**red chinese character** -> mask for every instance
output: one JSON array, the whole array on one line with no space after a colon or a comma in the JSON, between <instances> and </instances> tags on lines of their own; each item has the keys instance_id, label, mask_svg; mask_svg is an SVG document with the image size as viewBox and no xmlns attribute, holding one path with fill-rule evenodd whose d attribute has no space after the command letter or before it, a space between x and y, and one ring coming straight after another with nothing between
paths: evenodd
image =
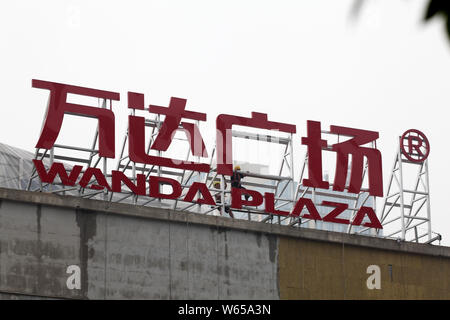
<instances>
[{"instance_id":1,"label":"red chinese character","mask_svg":"<svg viewBox=\"0 0 450 320\"><path fill-rule=\"evenodd\" d=\"M217 148L217 173L231 176L233 173L232 163L233 165L232 152L232 134L231 129L233 125L237 125L270 130L275 130L290 133L295 133L296 129L295 125L288 124L268 121L267 118L267 114L263 113L252 112L252 117L248 118L223 114L219 115L216 120L217 136L216 140Z\"/></svg>"},{"instance_id":2,"label":"red chinese character","mask_svg":"<svg viewBox=\"0 0 450 320\"><path fill-rule=\"evenodd\" d=\"M166 151L170 145L174 136L175 131L179 129L180 123L189 140L191 153L196 156L207 157L206 147L203 140L197 125L192 123L184 122L180 120L184 118L201 121L206 121L206 114L195 112L185 110L186 103L186 99L172 97L168 108L152 105L148 106L151 113L162 114L166 116L164 120L157 136L151 147L152 150ZM190 170L204 172L209 172L210 166L206 164L148 155L145 150L145 118L137 116L129 115L129 156L132 161L142 163L159 166L163 166L186 170ZM135 93L128 92L128 102L129 108L144 110L144 95Z\"/></svg>"},{"instance_id":3,"label":"red chinese character","mask_svg":"<svg viewBox=\"0 0 450 320\"><path fill-rule=\"evenodd\" d=\"M60 131L65 113L66 114L85 116L98 119L99 127L99 155L103 157L115 158L115 131L114 114L111 110L100 108L68 103L67 98L68 93L94 97L112 100L120 100L120 95L119 93L100 90L63 84L32 79L32 87L50 90L50 97L45 120L40 137L35 148L51 149L55 143Z\"/></svg>"},{"instance_id":4,"label":"red chinese character","mask_svg":"<svg viewBox=\"0 0 450 320\"><path fill-rule=\"evenodd\" d=\"M323 180L322 171L322 149L327 148L327 141L321 139L321 127L320 122L314 121L307 121L307 131L308 137L302 137L301 143L308 146L308 179L303 179L303 186L327 189L329 188L329 183Z\"/></svg>"},{"instance_id":5,"label":"red chinese character","mask_svg":"<svg viewBox=\"0 0 450 320\"><path fill-rule=\"evenodd\" d=\"M379 137L378 132L335 126L330 126L330 133L348 136L352 136L353 138L341 143L333 144L331 150L337 152L337 163L335 177L333 186L333 190L338 191L344 191L347 178L349 157L350 154L352 158L350 183L347 191L358 194L361 190L363 174L364 156L368 160L369 193L374 196L383 196L382 175L382 164L381 153L376 149L361 146L374 141ZM307 186L321 188L328 188L328 183L322 179L322 163L321 150L326 148L327 145L326 140L321 140L320 122L308 121L308 138L302 138L302 144L308 145L308 165L309 179L303 179L303 184Z\"/></svg>"}]
</instances>

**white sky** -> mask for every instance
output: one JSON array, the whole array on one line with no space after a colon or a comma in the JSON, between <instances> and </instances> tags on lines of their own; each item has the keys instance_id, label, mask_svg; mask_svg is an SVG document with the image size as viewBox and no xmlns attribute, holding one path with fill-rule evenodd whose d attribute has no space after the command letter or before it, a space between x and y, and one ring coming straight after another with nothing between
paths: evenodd
<instances>
[{"instance_id":1,"label":"white sky","mask_svg":"<svg viewBox=\"0 0 450 320\"><path fill-rule=\"evenodd\" d=\"M422 21L427 0L389 0L367 1L357 20L349 18L353 0L276 1L250 0L206 1L20 1L3 1L0 5L0 88L3 105L0 120L0 142L33 151L38 138L46 106L47 91L31 88L31 78L120 92L122 102L115 104L117 150L126 126L126 91L145 92L147 104L167 105L171 96L188 98L188 109L209 114L205 132L213 132L216 116L221 113L249 116L251 111L269 113L269 120L297 124L296 159L301 159L306 149L300 145L300 137L305 136L307 120L320 120L324 129L337 125L379 131L381 136L377 144L383 155L384 192L393 162L398 136L408 129L415 128L425 132L431 143L430 168L431 202L433 231L443 234L442 244L450 246L450 216L447 191L449 176L448 164L450 155L447 138L450 68L450 45L445 35L443 20L436 19L426 25ZM62 129L75 140L83 140L82 127L77 126L76 121ZM214 143L214 134L205 138L209 151Z\"/></svg>"}]
</instances>

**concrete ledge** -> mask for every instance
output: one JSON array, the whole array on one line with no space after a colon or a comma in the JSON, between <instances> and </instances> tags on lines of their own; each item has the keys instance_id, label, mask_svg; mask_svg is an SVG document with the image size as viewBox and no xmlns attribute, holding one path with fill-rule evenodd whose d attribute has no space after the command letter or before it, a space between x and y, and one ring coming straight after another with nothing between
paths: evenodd
<instances>
[{"instance_id":1,"label":"concrete ledge","mask_svg":"<svg viewBox=\"0 0 450 320\"><path fill-rule=\"evenodd\" d=\"M79 209L140 218L162 220L183 223L188 223L241 230L271 234L279 236L299 238L315 241L320 241L353 246L358 246L384 250L389 250L410 253L450 258L450 247L421 244L384 239L367 236L293 227L231 219L223 217L203 215L195 213L158 208L145 207L119 203L114 203L98 200L87 199L70 196L63 196L55 194L0 188L0 199L11 201L67 208Z\"/></svg>"}]
</instances>

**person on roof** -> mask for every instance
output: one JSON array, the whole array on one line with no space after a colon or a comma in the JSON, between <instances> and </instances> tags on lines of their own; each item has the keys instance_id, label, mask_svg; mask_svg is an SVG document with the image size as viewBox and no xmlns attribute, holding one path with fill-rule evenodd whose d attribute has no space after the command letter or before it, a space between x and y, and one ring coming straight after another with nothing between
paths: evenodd
<instances>
[{"instance_id":1,"label":"person on roof","mask_svg":"<svg viewBox=\"0 0 450 320\"><path fill-rule=\"evenodd\" d=\"M245 176L241 171L241 167L238 165L237 164L234 168L233 174L231 177L231 187L233 188L237 188L246 190L242 185L241 181ZM250 196L248 193L247 193L244 193L244 196L247 201Z\"/></svg>"},{"instance_id":2,"label":"person on roof","mask_svg":"<svg viewBox=\"0 0 450 320\"><path fill-rule=\"evenodd\" d=\"M222 213L221 209L221 205L222 199L221 192L217 192L214 196L215 197L215 201L218 206L217 208L221 215ZM233 212L231 210L229 205L225 205L224 207L224 211L230 215L230 217L234 218ZM213 187L220 190L221 188L220 181L219 179L215 179L214 182ZM226 181L224 186L225 190L227 186Z\"/></svg>"}]
</instances>

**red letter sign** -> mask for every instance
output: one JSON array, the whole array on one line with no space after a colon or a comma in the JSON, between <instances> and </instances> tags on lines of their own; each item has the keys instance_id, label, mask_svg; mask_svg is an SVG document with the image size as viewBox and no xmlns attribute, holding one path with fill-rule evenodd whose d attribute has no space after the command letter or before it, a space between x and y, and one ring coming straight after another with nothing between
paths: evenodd
<instances>
[{"instance_id":1,"label":"red letter sign","mask_svg":"<svg viewBox=\"0 0 450 320\"><path fill-rule=\"evenodd\" d=\"M195 112L185 110L186 100L172 97L168 108L158 106L150 105L149 110L151 112L166 115L165 119L153 144L150 149L162 151L166 151L171 144L175 131L179 129L180 122L189 139L192 154L198 156L207 157L206 149L198 128L195 124L183 122L181 122L182 117L202 121L206 121L206 114ZM145 118L137 116L129 116L129 156L132 161L153 165L170 167L174 168L204 172L209 172L210 168L208 164L189 162L162 157L148 155L145 150ZM143 96L135 93L129 93L129 108L143 110Z\"/></svg>"},{"instance_id":2,"label":"red letter sign","mask_svg":"<svg viewBox=\"0 0 450 320\"><path fill-rule=\"evenodd\" d=\"M332 150L337 152L337 164L333 190L340 191L344 191L348 168L348 157L351 153L352 157L351 177L348 191L352 193L359 193L362 185L362 176L364 163L363 160L365 156L368 161L369 193L374 196L383 196L382 165L381 154L379 150L360 146L376 140L379 136L378 132L335 126L330 126L330 133L353 136L354 138L344 142L332 145Z\"/></svg>"},{"instance_id":3,"label":"red letter sign","mask_svg":"<svg viewBox=\"0 0 450 320\"><path fill-rule=\"evenodd\" d=\"M364 157L368 159L369 193L374 196L383 196L382 173L382 167L381 154L378 149L363 147L360 146L373 141L379 138L378 132L335 126L330 126L330 132L338 135L353 136L352 139L332 145L332 151L337 152L337 162L333 190L338 191L344 191L348 170L349 155L352 155L351 176L348 191L352 193L359 193L362 185ZM303 179L303 185L311 187L328 189L328 182L322 180L322 158L321 153L327 146L327 141L321 139L320 122L308 121L308 137L302 138L302 144L308 145L308 165L309 179Z\"/></svg>"},{"instance_id":4,"label":"red letter sign","mask_svg":"<svg viewBox=\"0 0 450 320\"><path fill-rule=\"evenodd\" d=\"M303 185L309 187L315 187L319 188L328 189L329 187L329 183L323 180L322 173L322 149L327 148L327 141L321 139L321 129L320 122L312 121L307 121L307 129L308 137L302 137L301 143L308 146L308 179L303 179Z\"/></svg>"},{"instance_id":5,"label":"red letter sign","mask_svg":"<svg viewBox=\"0 0 450 320\"><path fill-rule=\"evenodd\" d=\"M106 99L115 100L120 100L120 94L118 93L57 83L33 79L32 84L33 88L50 89L50 97L45 121L36 148L52 149L62 125L64 114L69 114L97 118L99 122L99 155L103 157L115 158L115 131L114 114L111 110L81 105L69 103L67 101L67 94L69 93Z\"/></svg>"}]
</instances>

